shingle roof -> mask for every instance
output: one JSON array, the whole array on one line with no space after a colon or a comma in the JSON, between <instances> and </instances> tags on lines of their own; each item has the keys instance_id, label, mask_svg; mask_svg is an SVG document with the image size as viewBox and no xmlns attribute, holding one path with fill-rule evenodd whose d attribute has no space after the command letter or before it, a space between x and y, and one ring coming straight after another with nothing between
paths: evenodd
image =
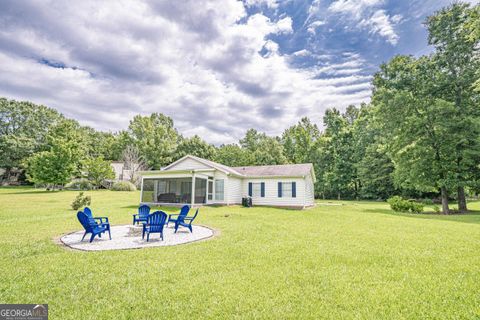
<instances>
[{"instance_id":1,"label":"shingle roof","mask_svg":"<svg viewBox=\"0 0 480 320\"><path fill-rule=\"evenodd\" d=\"M312 167L311 162L306 164L295 164L277 165L255 166L233 167L233 169L243 175L248 176L305 176L311 173Z\"/></svg>"},{"instance_id":2,"label":"shingle roof","mask_svg":"<svg viewBox=\"0 0 480 320\"><path fill-rule=\"evenodd\" d=\"M185 158L189 157L219 170L238 176L255 177L263 177L272 176L297 177L306 176L310 174L313 167L312 163L300 164L272 165L256 166L231 167L212 161L191 155L187 155L171 164L164 169L168 168L176 163L181 161Z\"/></svg>"}]
</instances>

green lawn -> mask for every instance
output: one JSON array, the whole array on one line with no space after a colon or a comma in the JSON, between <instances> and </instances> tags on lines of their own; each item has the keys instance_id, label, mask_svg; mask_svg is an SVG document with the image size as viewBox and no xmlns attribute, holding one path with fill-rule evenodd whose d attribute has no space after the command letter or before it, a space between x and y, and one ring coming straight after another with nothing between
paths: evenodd
<instances>
[{"instance_id":1,"label":"green lawn","mask_svg":"<svg viewBox=\"0 0 480 320\"><path fill-rule=\"evenodd\" d=\"M65 233L81 229L75 214L68 206L78 192L47 192L24 188L1 188L0 196L0 303L49 303L51 319L85 319L97 316L101 319L203 318L350 319L480 319L480 213L458 216L392 214L385 203L363 202L337 202L345 205L333 206L320 205L313 209L300 211L267 208L213 207L201 209L198 221L221 232L212 240L172 247L99 252L70 251L54 243L53 239ZM139 200L138 192L91 191L93 214L109 215L112 224L128 224ZM469 205L479 211L480 202Z\"/></svg>"}]
</instances>

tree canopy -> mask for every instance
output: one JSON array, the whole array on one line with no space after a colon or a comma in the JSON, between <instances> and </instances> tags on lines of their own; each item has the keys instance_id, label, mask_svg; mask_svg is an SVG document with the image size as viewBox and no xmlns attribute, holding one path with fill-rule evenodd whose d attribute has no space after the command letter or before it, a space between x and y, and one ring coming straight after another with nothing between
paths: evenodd
<instances>
[{"instance_id":1,"label":"tree canopy","mask_svg":"<svg viewBox=\"0 0 480 320\"><path fill-rule=\"evenodd\" d=\"M443 213L450 213L449 202L455 197L460 211L467 210L466 195L480 192L480 6L455 3L436 12L426 19L425 24L428 30L428 42L433 50L430 54L418 57L400 55L381 65L374 76L371 103L358 106L311 106L325 109L323 119L301 118L297 123L274 136L250 127L238 142L216 146L209 144L201 136L184 137L177 131L173 119L161 113L134 116L127 129L112 133L81 126L75 120L68 120L55 110L28 102L22 102L0 98L0 167L8 170L23 164L31 182L47 184L63 184L73 177L80 177L83 169L101 174L89 175L97 184L101 179L93 176L110 176L105 161L128 159L128 163L141 162L141 168L159 169L188 154L212 160L230 166L265 165L292 163L313 163L316 175L315 196L327 198L385 199L394 195L413 197L433 196L442 198Z\"/></svg>"}]
</instances>

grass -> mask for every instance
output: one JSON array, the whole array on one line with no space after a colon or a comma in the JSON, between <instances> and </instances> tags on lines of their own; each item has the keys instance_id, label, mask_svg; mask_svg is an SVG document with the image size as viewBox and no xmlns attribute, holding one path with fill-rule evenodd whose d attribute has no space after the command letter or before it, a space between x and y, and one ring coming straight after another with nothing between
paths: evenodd
<instances>
[{"instance_id":1,"label":"grass","mask_svg":"<svg viewBox=\"0 0 480 320\"><path fill-rule=\"evenodd\" d=\"M52 239L81 228L69 205L78 192L46 192L25 188L0 188L0 303L49 303L50 319L83 319L96 317L100 319L203 318L351 319L480 319L480 213L453 216L393 214L385 203L365 202L337 202L338 206L319 205L314 209L299 211L268 208L212 207L201 209L198 222L220 230L220 235L212 240L174 247L98 252L85 252L68 250L54 243ZM108 215L113 224L128 224L139 200L139 192L86 191L92 198L93 214ZM472 203L469 207L480 210L480 203Z\"/></svg>"}]
</instances>

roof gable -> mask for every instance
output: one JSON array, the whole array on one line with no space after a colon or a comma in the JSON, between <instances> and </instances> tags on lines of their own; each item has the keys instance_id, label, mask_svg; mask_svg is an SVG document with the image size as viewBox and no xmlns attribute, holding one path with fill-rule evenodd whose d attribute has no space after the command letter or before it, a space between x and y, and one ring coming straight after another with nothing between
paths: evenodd
<instances>
[{"instance_id":1,"label":"roof gable","mask_svg":"<svg viewBox=\"0 0 480 320\"><path fill-rule=\"evenodd\" d=\"M163 169L164 171L180 169L189 169L210 168L215 169L227 174L242 175L232 168L212 161L201 158L191 155L187 155L174 162ZM183 162L185 165L181 166ZM192 161L196 163L194 165Z\"/></svg>"}]
</instances>

